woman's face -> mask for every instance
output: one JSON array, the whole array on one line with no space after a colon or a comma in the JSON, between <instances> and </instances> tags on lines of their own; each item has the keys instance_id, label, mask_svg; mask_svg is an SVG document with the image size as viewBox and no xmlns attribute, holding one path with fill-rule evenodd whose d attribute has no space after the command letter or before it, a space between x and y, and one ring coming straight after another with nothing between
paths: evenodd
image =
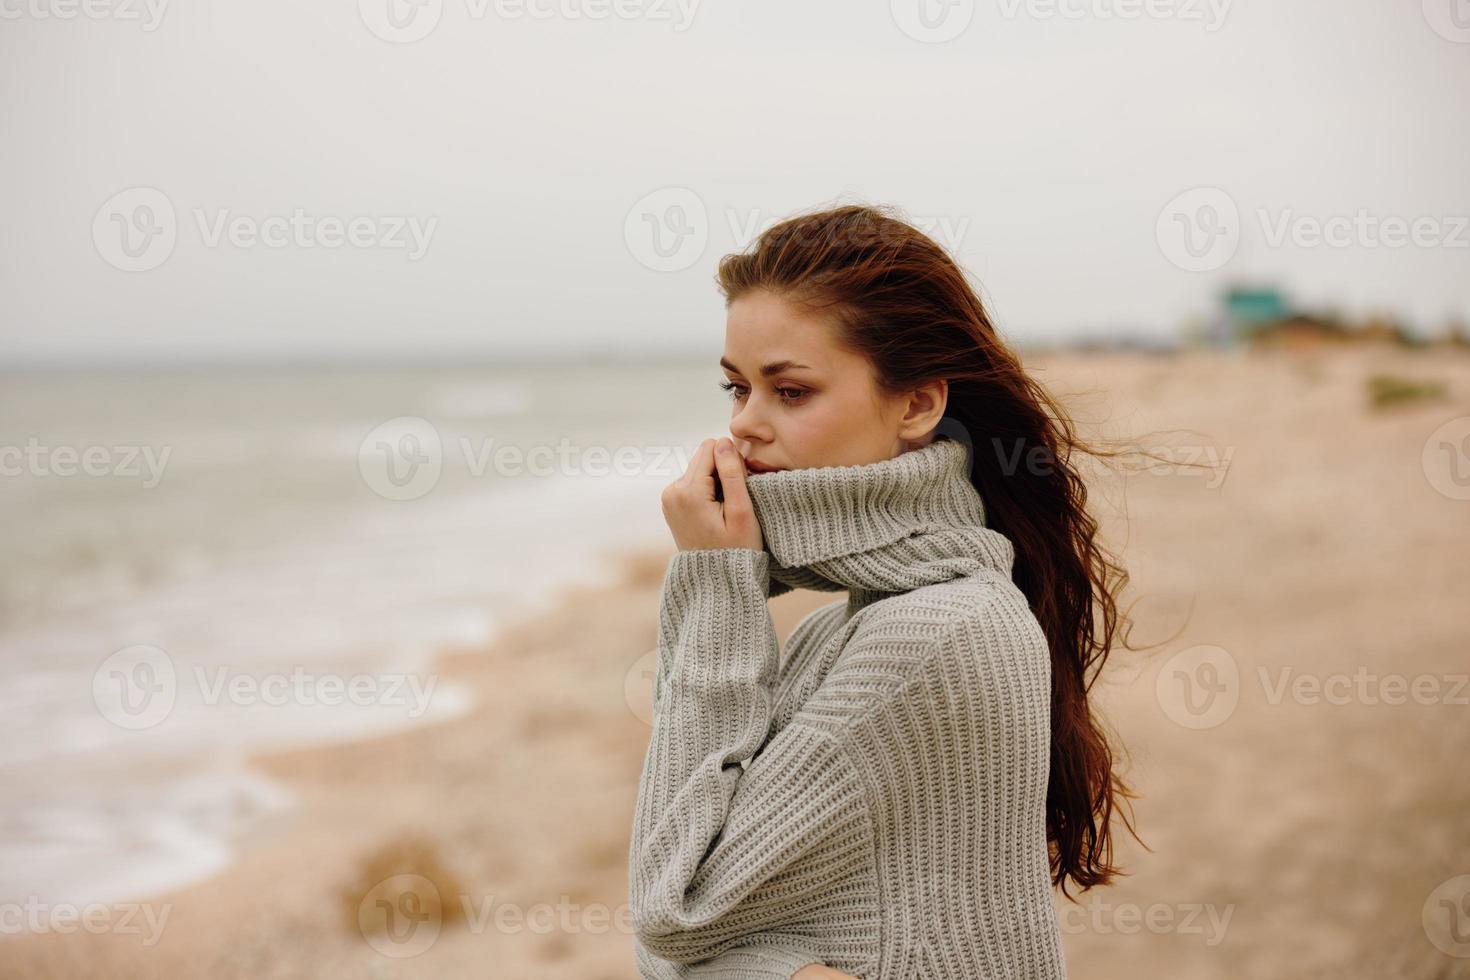
<instances>
[{"instance_id":1,"label":"woman's face","mask_svg":"<svg viewBox=\"0 0 1470 980\"><path fill-rule=\"evenodd\" d=\"M892 458L905 451L928 444L944 410L948 384L942 380L905 395L891 396L878 390L871 364L862 356L837 345L837 327L826 319L804 314L773 293L758 290L735 299L728 308L723 366L732 402L730 433L750 472L777 469L866 464Z\"/></svg>"}]
</instances>

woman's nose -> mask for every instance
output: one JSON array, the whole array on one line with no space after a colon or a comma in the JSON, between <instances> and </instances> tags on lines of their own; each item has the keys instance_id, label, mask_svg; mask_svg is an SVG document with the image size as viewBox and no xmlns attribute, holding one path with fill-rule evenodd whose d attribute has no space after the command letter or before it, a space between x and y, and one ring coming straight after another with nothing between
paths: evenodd
<instances>
[{"instance_id":1,"label":"woman's nose","mask_svg":"<svg viewBox=\"0 0 1470 980\"><path fill-rule=\"evenodd\" d=\"M760 420L758 411L753 410L748 399L745 404L737 408L732 415L729 428L732 437L738 441L759 441L765 425Z\"/></svg>"}]
</instances>

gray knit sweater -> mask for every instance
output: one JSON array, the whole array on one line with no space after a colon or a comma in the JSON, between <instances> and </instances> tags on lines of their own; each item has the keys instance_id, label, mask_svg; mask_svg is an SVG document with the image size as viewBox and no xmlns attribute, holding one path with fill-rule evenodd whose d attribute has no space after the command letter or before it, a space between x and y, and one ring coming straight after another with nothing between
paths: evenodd
<instances>
[{"instance_id":1,"label":"gray knit sweater","mask_svg":"<svg viewBox=\"0 0 1470 980\"><path fill-rule=\"evenodd\" d=\"M891 459L865 465L787 470L746 478L767 549L700 549L677 552L667 567L660 609L653 731L641 780L630 850L630 894L636 961L644 979L778 980L815 961L867 980L1059 980L1067 976L1050 887L1044 809L1049 767L1049 655L1044 634L1012 577L1013 545L986 525L964 444L944 438ZM781 651L765 601L796 587L849 593L806 616Z\"/></svg>"}]
</instances>

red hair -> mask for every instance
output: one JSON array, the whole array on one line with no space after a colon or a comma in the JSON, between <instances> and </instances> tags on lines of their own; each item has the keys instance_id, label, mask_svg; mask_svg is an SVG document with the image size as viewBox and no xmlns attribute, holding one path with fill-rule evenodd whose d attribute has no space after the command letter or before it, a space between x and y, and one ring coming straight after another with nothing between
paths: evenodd
<instances>
[{"instance_id":1,"label":"red hair","mask_svg":"<svg viewBox=\"0 0 1470 980\"><path fill-rule=\"evenodd\" d=\"M727 304L755 290L772 292L803 312L830 317L844 345L868 358L880 388L896 395L942 378L948 381L948 401L939 432L965 439L974 449L971 479L985 502L988 525L1007 536L1016 548L1013 576L1048 638L1051 656L1051 761L1047 798L1047 834L1052 880L1066 896L1069 879L1084 891L1122 873L1112 862L1111 817L1123 798L1136 798L1115 770L1113 752L1087 697L1092 683L1105 662L1121 621L1116 598L1129 576L1098 543L1098 524L1086 509L1087 491L1072 454L1119 455L1082 444L1059 404L1025 373L1016 354L1000 339L976 292L957 263L932 239L887 208L849 205L794 216L769 228L744 251L723 257L716 279ZM980 445L966 437L973 432L984 436Z\"/></svg>"}]
</instances>

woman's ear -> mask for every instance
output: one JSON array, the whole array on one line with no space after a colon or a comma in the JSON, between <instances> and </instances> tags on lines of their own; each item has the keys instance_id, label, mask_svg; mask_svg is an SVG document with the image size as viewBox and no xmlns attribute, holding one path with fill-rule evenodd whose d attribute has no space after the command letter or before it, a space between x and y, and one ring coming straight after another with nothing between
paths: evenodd
<instances>
[{"instance_id":1,"label":"woman's ear","mask_svg":"<svg viewBox=\"0 0 1470 980\"><path fill-rule=\"evenodd\" d=\"M938 427L947 406L948 384L946 379L940 379L917 388L910 393L907 408L900 422L899 437L904 440L916 444L927 444L931 433Z\"/></svg>"}]
</instances>

